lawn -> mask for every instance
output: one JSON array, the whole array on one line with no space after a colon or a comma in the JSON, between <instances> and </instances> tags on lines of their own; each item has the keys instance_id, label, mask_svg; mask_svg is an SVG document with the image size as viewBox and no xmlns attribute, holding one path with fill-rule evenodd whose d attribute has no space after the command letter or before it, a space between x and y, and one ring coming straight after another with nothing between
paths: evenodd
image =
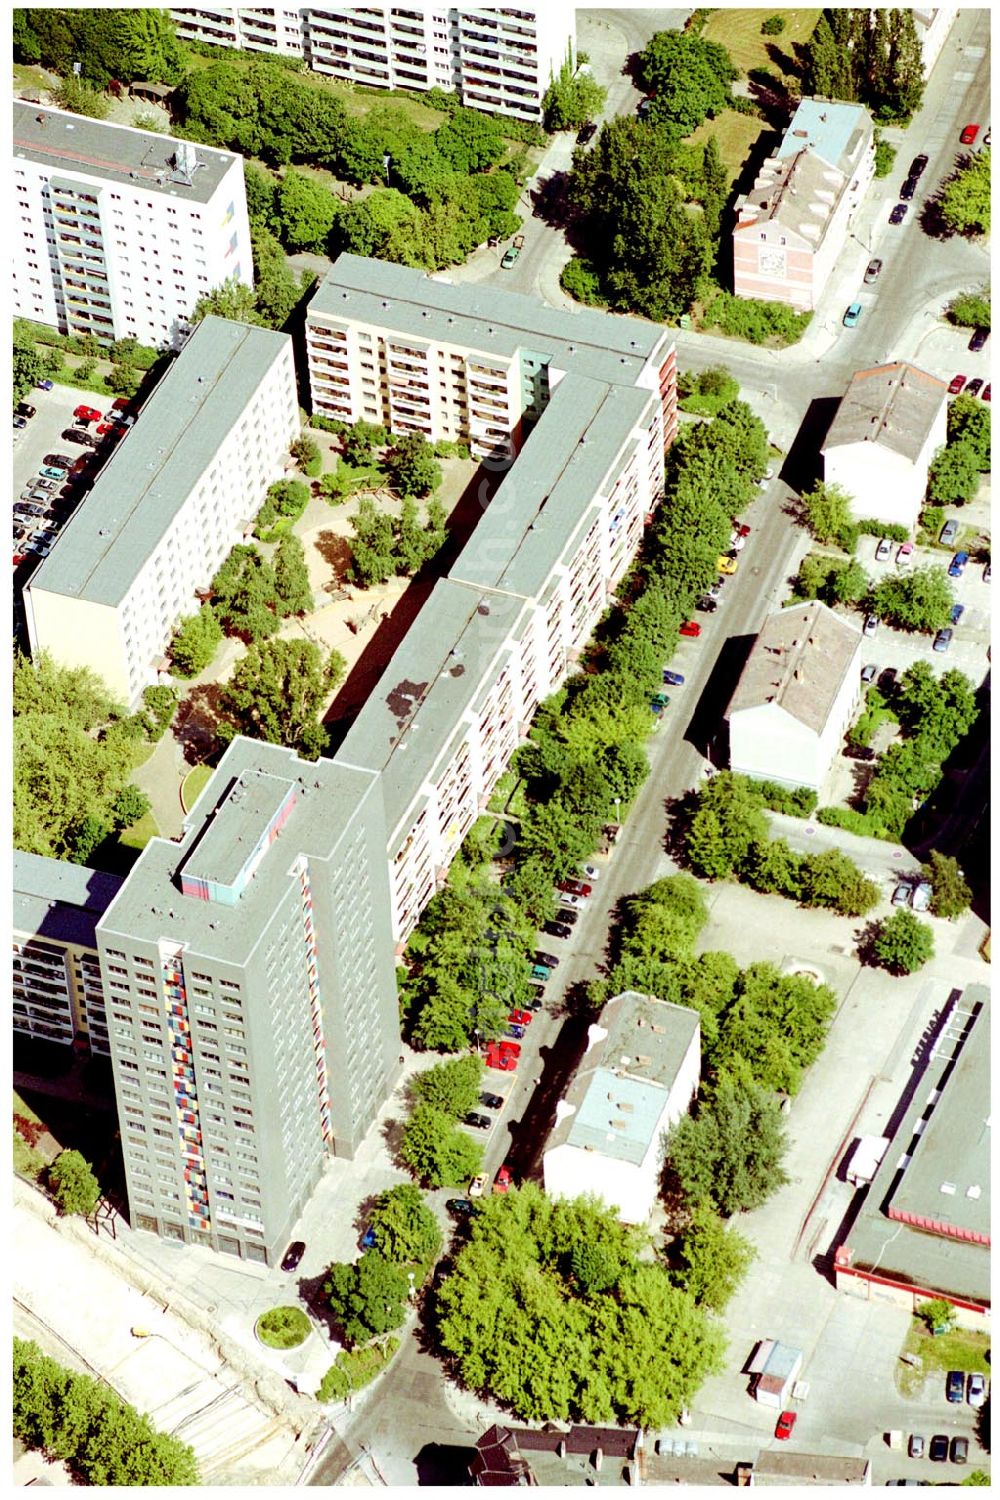
<instances>
[{"instance_id":1,"label":"lawn","mask_svg":"<svg viewBox=\"0 0 1000 1500\"><path fill-rule=\"evenodd\" d=\"M926 1331L923 1322L913 1319L903 1349L903 1353L916 1354L923 1361L920 1369L900 1362L897 1367L897 1385L903 1396L916 1397L920 1395L926 1377L940 1378L940 1397L944 1400L944 1373L954 1368L965 1372L978 1371L989 1378L990 1368L987 1356L991 1342L987 1335L959 1329L933 1338Z\"/></svg>"},{"instance_id":2,"label":"lawn","mask_svg":"<svg viewBox=\"0 0 1000 1500\"><path fill-rule=\"evenodd\" d=\"M158 836L160 831L152 812L148 812L138 821L122 831L119 836L119 843L126 848L141 851L152 838Z\"/></svg>"},{"instance_id":3,"label":"lawn","mask_svg":"<svg viewBox=\"0 0 1000 1500\"><path fill-rule=\"evenodd\" d=\"M189 812L214 773L214 768L207 764L203 763L194 767L185 778L181 788L181 798L184 810Z\"/></svg>"},{"instance_id":4,"label":"lawn","mask_svg":"<svg viewBox=\"0 0 1000 1500\"><path fill-rule=\"evenodd\" d=\"M46 1165L46 1157L37 1148L28 1144L15 1128L13 1132L13 1163L15 1172L22 1176L36 1181ZM13 1096L13 1114L40 1126L44 1124L36 1113L15 1090Z\"/></svg>"},{"instance_id":5,"label":"lawn","mask_svg":"<svg viewBox=\"0 0 1000 1500\"><path fill-rule=\"evenodd\" d=\"M762 119L727 109L714 119L704 121L688 139L691 143L704 144L712 134L716 137L722 159L729 174L730 182L735 182L740 175L749 153L760 136L769 128Z\"/></svg>"},{"instance_id":6,"label":"lawn","mask_svg":"<svg viewBox=\"0 0 1000 1500\"><path fill-rule=\"evenodd\" d=\"M706 23L702 36L725 46L736 66L744 76L752 69L764 68L780 76L796 91L800 81L793 43L803 44L809 39L821 14L821 8L795 9L727 9L715 10ZM766 37L761 34L761 25L769 17L778 13L785 21L785 29L778 37ZM783 59L776 62L766 49L772 46Z\"/></svg>"}]
</instances>

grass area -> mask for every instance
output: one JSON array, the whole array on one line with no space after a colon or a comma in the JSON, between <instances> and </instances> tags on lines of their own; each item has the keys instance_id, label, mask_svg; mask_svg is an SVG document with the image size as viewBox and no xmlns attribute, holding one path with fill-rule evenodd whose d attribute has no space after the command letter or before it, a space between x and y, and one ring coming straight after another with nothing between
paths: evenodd
<instances>
[{"instance_id":1,"label":"grass area","mask_svg":"<svg viewBox=\"0 0 1000 1500\"><path fill-rule=\"evenodd\" d=\"M256 1333L261 1342L272 1348L281 1350L296 1347L304 1342L311 1331L311 1325L307 1316L302 1310L293 1306L283 1306L271 1310L261 1315L256 1324Z\"/></svg>"},{"instance_id":2,"label":"grass area","mask_svg":"<svg viewBox=\"0 0 1000 1500\"><path fill-rule=\"evenodd\" d=\"M13 1164L15 1172L24 1177L37 1181L46 1165L46 1158L37 1148L29 1144L19 1133L15 1125L13 1129ZM43 1130L44 1124L37 1114L15 1090L13 1094L13 1116L22 1118Z\"/></svg>"},{"instance_id":3,"label":"grass area","mask_svg":"<svg viewBox=\"0 0 1000 1500\"><path fill-rule=\"evenodd\" d=\"M214 773L214 768L203 763L194 767L185 778L181 788L181 798L184 810L189 812Z\"/></svg>"},{"instance_id":4,"label":"grass area","mask_svg":"<svg viewBox=\"0 0 1000 1500\"><path fill-rule=\"evenodd\" d=\"M934 1338L927 1334L924 1323L913 1319L901 1352L916 1355L922 1360L922 1368L916 1368L900 1361L897 1367L897 1387L904 1396L915 1397L920 1395L925 1378L938 1372L943 1376L946 1371L953 1369L965 1372L977 1371L989 1377L990 1367L987 1357L990 1346L989 1335L958 1329ZM944 1392L942 1379L942 1388L939 1393L943 1402Z\"/></svg>"},{"instance_id":5,"label":"grass area","mask_svg":"<svg viewBox=\"0 0 1000 1500\"><path fill-rule=\"evenodd\" d=\"M702 145L712 136L716 137L722 159L733 183L739 176L751 150L762 133L770 129L762 119L727 109L714 119L704 121L688 139L692 143Z\"/></svg>"},{"instance_id":6,"label":"grass area","mask_svg":"<svg viewBox=\"0 0 1000 1500\"><path fill-rule=\"evenodd\" d=\"M725 46L737 67L744 75L754 68L764 68L794 84L799 83L793 43L803 44L809 39L821 14L821 8L790 9L770 7L758 9L717 9L709 18L702 33L704 39L718 42ZM761 35L761 25L766 19L779 13L785 21L785 28L779 36L769 37ZM774 59L766 49L771 45L788 63Z\"/></svg>"},{"instance_id":7,"label":"grass area","mask_svg":"<svg viewBox=\"0 0 1000 1500\"><path fill-rule=\"evenodd\" d=\"M126 848L141 851L153 837L159 836L160 831L154 815L150 812L143 816L139 821L122 830L118 842Z\"/></svg>"},{"instance_id":8,"label":"grass area","mask_svg":"<svg viewBox=\"0 0 1000 1500\"><path fill-rule=\"evenodd\" d=\"M386 1366L399 1347L399 1340L391 1336L382 1343L348 1352L344 1351L337 1355L335 1363L326 1374L316 1394L316 1399L322 1402L339 1400L369 1384Z\"/></svg>"}]
</instances>

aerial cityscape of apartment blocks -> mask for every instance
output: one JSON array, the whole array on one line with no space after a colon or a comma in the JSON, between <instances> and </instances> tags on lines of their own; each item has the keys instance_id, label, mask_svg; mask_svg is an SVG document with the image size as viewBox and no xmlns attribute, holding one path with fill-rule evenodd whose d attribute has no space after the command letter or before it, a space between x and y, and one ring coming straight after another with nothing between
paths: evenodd
<instances>
[{"instance_id":1,"label":"aerial cityscape of apartment blocks","mask_svg":"<svg viewBox=\"0 0 1000 1500\"><path fill-rule=\"evenodd\" d=\"M13 1034L88 1049L106 1055L110 1051L95 926L122 884L121 878L64 861L15 850L13 870Z\"/></svg>"},{"instance_id":2,"label":"aerial cityscape of apartment blocks","mask_svg":"<svg viewBox=\"0 0 1000 1500\"><path fill-rule=\"evenodd\" d=\"M534 297L480 285L454 285L408 268L346 254L340 256L308 304L306 334L313 411L349 422L364 419L388 426L394 432L420 431L430 439L466 442L475 456L508 459L520 449L524 429L539 420L557 383L570 371L611 385L636 387L658 394L662 408L662 443L668 447L676 431L676 362L671 337L660 325L588 310L569 312L541 305Z\"/></svg>"},{"instance_id":3,"label":"aerial cityscape of apartment blocks","mask_svg":"<svg viewBox=\"0 0 1000 1500\"><path fill-rule=\"evenodd\" d=\"M270 484L282 475L290 444L301 431L291 339L283 334L210 316L200 322L69 523L53 551L33 575L23 594L32 655L46 649L58 663L91 667L131 706L168 665L163 653L180 618L197 610L199 597L235 543L248 535Z\"/></svg>"},{"instance_id":4,"label":"aerial cityscape of apartment blocks","mask_svg":"<svg viewBox=\"0 0 1000 1500\"><path fill-rule=\"evenodd\" d=\"M132 1226L270 1263L281 1250L330 1153L352 1155L398 1076L399 1022L389 923L384 821L378 777L324 760L306 764L286 749L241 738L233 742L187 820L179 843L153 838L97 926Z\"/></svg>"},{"instance_id":5,"label":"aerial cityscape of apartment blocks","mask_svg":"<svg viewBox=\"0 0 1000 1500\"><path fill-rule=\"evenodd\" d=\"M552 5L538 10L459 8L418 9L361 7L346 9L285 8L173 8L169 12L181 39L302 58L311 69L347 83L373 88L455 91L466 107L540 121L545 90L575 47L575 11Z\"/></svg>"},{"instance_id":6,"label":"aerial cityscape of apartment blocks","mask_svg":"<svg viewBox=\"0 0 1000 1500\"><path fill-rule=\"evenodd\" d=\"M106 343L131 337L147 347L176 347L189 330L188 320L199 299L231 278L252 287L253 271L242 157L205 146L16 100L13 121L14 218L12 240L14 314L69 333L94 336Z\"/></svg>"}]
</instances>

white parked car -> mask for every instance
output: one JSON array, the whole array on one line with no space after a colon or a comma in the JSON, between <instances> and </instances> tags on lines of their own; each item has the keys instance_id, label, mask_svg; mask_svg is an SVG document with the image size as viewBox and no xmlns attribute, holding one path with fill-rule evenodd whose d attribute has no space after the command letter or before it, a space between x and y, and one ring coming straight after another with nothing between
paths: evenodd
<instances>
[{"instance_id":1,"label":"white parked car","mask_svg":"<svg viewBox=\"0 0 1000 1500\"><path fill-rule=\"evenodd\" d=\"M933 891L932 885L926 881L921 881L914 890L912 900L912 906L915 911L925 911L929 909Z\"/></svg>"},{"instance_id":2,"label":"white parked car","mask_svg":"<svg viewBox=\"0 0 1000 1500\"><path fill-rule=\"evenodd\" d=\"M586 898L573 893L561 892L556 892L559 901L563 906L571 908L582 909L586 908Z\"/></svg>"},{"instance_id":3,"label":"white parked car","mask_svg":"<svg viewBox=\"0 0 1000 1500\"><path fill-rule=\"evenodd\" d=\"M591 863L587 863L580 867L581 879L586 882L591 882L596 881L599 877L601 872L596 866Z\"/></svg>"},{"instance_id":4,"label":"white parked car","mask_svg":"<svg viewBox=\"0 0 1000 1500\"><path fill-rule=\"evenodd\" d=\"M891 554L891 542L889 538L882 538L878 543L875 554L875 561L880 562L887 561Z\"/></svg>"}]
</instances>

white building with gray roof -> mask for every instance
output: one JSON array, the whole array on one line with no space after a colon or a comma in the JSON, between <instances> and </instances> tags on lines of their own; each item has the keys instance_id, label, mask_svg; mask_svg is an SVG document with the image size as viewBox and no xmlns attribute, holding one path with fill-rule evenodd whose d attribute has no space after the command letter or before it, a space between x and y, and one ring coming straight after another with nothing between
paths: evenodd
<instances>
[{"instance_id":1,"label":"white building with gray roof","mask_svg":"<svg viewBox=\"0 0 1000 1500\"><path fill-rule=\"evenodd\" d=\"M543 1159L544 1187L551 1196L574 1197L590 1192L615 1209L625 1223L643 1223L652 1213L659 1191L665 1133L686 1113L696 1094L700 1078L700 1019L695 1011L628 990L609 1001L588 1031L588 1047L564 1098L556 1105L556 1123L546 1143Z\"/></svg>"},{"instance_id":2,"label":"white building with gray roof","mask_svg":"<svg viewBox=\"0 0 1000 1500\"><path fill-rule=\"evenodd\" d=\"M92 335L104 342L133 338L145 346L176 347L189 330L188 320L198 300L230 278L252 287L253 270L242 156L204 146L19 100L14 102L12 248L15 315L53 326L65 334Z\"/></svg>"},{"instance_id":3,"label":"white building with gray roof","mask_svg":"<svg viewBox=\"0 0 1000 1500\"><path fill-rule=\"evenodd\" d=\"M862 633L856 626L816 600L781 610L767 617L755 642L728 707L730 769L749 776L819 790L860 701L860 660Z\"/></svg>"},{"instance_id":4,"label":"white building with gray roof","mask_svg":"<svg viewBox=\"0 0 1000 1500\"><path fill-rule=\"evenodd\" d=\"M825 483L840 485L851 497L851 509L854 520L872 520L904 526L913 532L925 497L930 463L947 438L947 388L945 382L906 362L896 362L855 372L828 431L822 449Z\"/></svg>"},{"instance_id":5,"label":"white building with gray roof","mask_svg":"<svg viewBox=\"0 0 1000 1500\"><path fill-rule=\"evenodd\" d=\"M60 665L89 667L102 677L116 697L131 706L168 665L163 654L181 617L198 610L199 597L233 546L248 534L270 484L283 475L290 444L300 431L291 338L284 334L208 316L197 327L105 467L23 593L32 655L46 649Z\"/></svg>"}]
</instances>

